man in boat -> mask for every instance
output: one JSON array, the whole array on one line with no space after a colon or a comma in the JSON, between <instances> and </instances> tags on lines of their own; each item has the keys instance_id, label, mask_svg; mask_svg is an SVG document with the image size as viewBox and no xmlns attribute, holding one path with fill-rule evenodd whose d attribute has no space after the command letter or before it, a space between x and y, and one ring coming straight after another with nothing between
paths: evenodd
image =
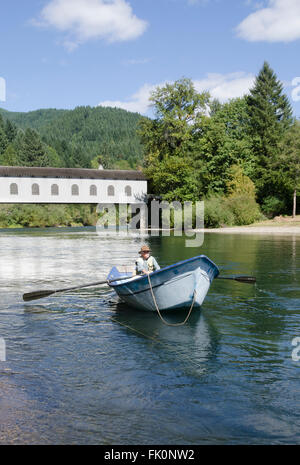
<instances>
[{"instance_id":1,"label":"man in boat","mask_svg":"<svg viewBox=\"0 0 300 465\"><path fill-rule=\"evenodd\" d=\"M153 256L150 255L151 251L147 245L144 245L139 252L140 256L137 260L136 263L136 273L137 275L144 274L148 274L153 271L159 270L160 268L156 260Z\"/></svg>"}]
</instances>

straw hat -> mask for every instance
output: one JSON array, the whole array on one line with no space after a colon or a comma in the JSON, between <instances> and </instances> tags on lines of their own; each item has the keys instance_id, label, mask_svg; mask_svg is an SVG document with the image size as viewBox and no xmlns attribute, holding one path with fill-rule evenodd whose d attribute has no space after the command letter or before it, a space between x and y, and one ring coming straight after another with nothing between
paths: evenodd
<instances>
[{"instance_id":1,"label":"straw hat","mask_svg":"<svg viewBox=\"0 0 300 465\"><path fill-rule=\"evenodd\" d=\"M141 251L140 249L139 254L143 253L144 252L149 252L149 253L151 252L150 248L146 245L144 245L141 247Z\"/></svg>"}]
</instances>

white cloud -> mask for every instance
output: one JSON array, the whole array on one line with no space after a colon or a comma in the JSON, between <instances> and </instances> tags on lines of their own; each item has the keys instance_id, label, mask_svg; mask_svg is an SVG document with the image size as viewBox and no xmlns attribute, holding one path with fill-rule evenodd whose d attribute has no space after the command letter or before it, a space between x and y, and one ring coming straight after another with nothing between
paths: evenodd
<instances>
[{"instance_id":1,"label":"white cloud","mask_svg":"<svg viewBox=\"0 0 300 465\"><path fill-rule=\"evenodd\" d=\"M131 96L129 100L125 101L104 101L99 103L99 106L108 107L115 107L124 109L131 112L137 112L141 114L145 114L148 112L150 105L149 98L152 91L158 86L155 85L145 84L132 96Z\"/></svg>"},{"instance_id":2,"label":"white cloud","mask_svg":"<svg viewBox=\"0 0 300 465\"><path fill-rule=\"evenodd\" d=\"M251 74L243 72L234 72L236 73L223 74L225 75L214 73L209 73L206 78L199 80L194 80L194 86L198 92L208 91L212 97L212 98L216 98L222 102L228 101L229 99L234 98L241 97L246 94L253 85L255 78L255 76Z\"/></svg>"},{"instance_id":3,"label":"white cloud","mask_svg":"<svg viewBox=\"0 0 300 465\"><path fill-rule=\"evenodd\" d=\"M41 26L54 27L60 31L68 34L64 42L67 49L71 51L80 44L91 39L104 39L110 42L133 40L143 34L147 26L146 21L140 19L135 16L129 3L125 0L52 0L42 9L40 16L42 18L34 23Z\"/></svg>"},{"instance_id":4,"label":"white cloud","mask_svg":"<svg viewBox=\"0 0 300 465\"><path fill-rule=\"evenodd\" d=\"M207 77L201 80L195 80L193 81L195 88L198 92L209 91L212 97L221 101L222 103L232 98L241 97L246 94L253 85L255 79L254 75L241 72L236 72L225 75L212 73L207 75ZM99 103L99 106L108 107L115 107L124 109L128 111L135 112L142 114L147 114L150 108L151 103L149 101L150 94L159 86L160 87L164 86L167 83L165 82L154 85L148 84L143 85L135 94L125 101L112 101L108 100Z\"/></svg>"},{"instance_id":5,"label":"white cloud","mask_svg":"<svg viewBox=\"0 0 300 465\"><path fill-rule=\"evenodd\" d=\"M238 36L252 42L256 41L279 42L289 42L300 39L300 0L269 0L267 7L258 9L258 10L251 14L240 23L237 28Z\"/></svg>"}]
</instances>

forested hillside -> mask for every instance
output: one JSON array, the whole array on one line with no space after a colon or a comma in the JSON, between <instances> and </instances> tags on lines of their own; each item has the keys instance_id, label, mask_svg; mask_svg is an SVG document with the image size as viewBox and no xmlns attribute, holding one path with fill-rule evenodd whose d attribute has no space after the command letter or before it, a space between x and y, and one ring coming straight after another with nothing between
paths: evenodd
<instances>
[{"instance_id":1,"label":"forested hillside","mask_svg":"<svg viewBox=\"0 0 300 465\"><path fill-rule=\"evenodd\" d=\"M136 113L131 113L121 109L97 107L78 107L73 110L42 109L26 113L12 112L0 109L0 164L16 164L32 166L44 166L97 168L99 160L107 168L134 169L142 163L142 152L139 138L136 131L137 124L141 117Z\"/></svg>"}]
</instances>

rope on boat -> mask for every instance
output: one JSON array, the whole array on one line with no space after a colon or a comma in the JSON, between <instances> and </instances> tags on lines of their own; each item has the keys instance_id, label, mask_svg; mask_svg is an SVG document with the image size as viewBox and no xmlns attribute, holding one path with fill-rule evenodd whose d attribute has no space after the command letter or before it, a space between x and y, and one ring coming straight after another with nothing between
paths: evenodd
<instances>
[{"instance_id":1,"label":"rope on boat","mask_svg":"<svg viewBox=\"0 0 300 465\"><path fill-rule=\"evenodd\" d=\"M169 326L181 326L185 324L188 320L190 316L195 302L196 294L196 289L194 290L192 303L188 313L184 321L179 323L170 323L165 320L161 314L161 313L157 304L157 303L152 287L151 279L149 274L147 274L149 285L154 304L158 314L163 323Z\"/></svg>"}]
</instances>

